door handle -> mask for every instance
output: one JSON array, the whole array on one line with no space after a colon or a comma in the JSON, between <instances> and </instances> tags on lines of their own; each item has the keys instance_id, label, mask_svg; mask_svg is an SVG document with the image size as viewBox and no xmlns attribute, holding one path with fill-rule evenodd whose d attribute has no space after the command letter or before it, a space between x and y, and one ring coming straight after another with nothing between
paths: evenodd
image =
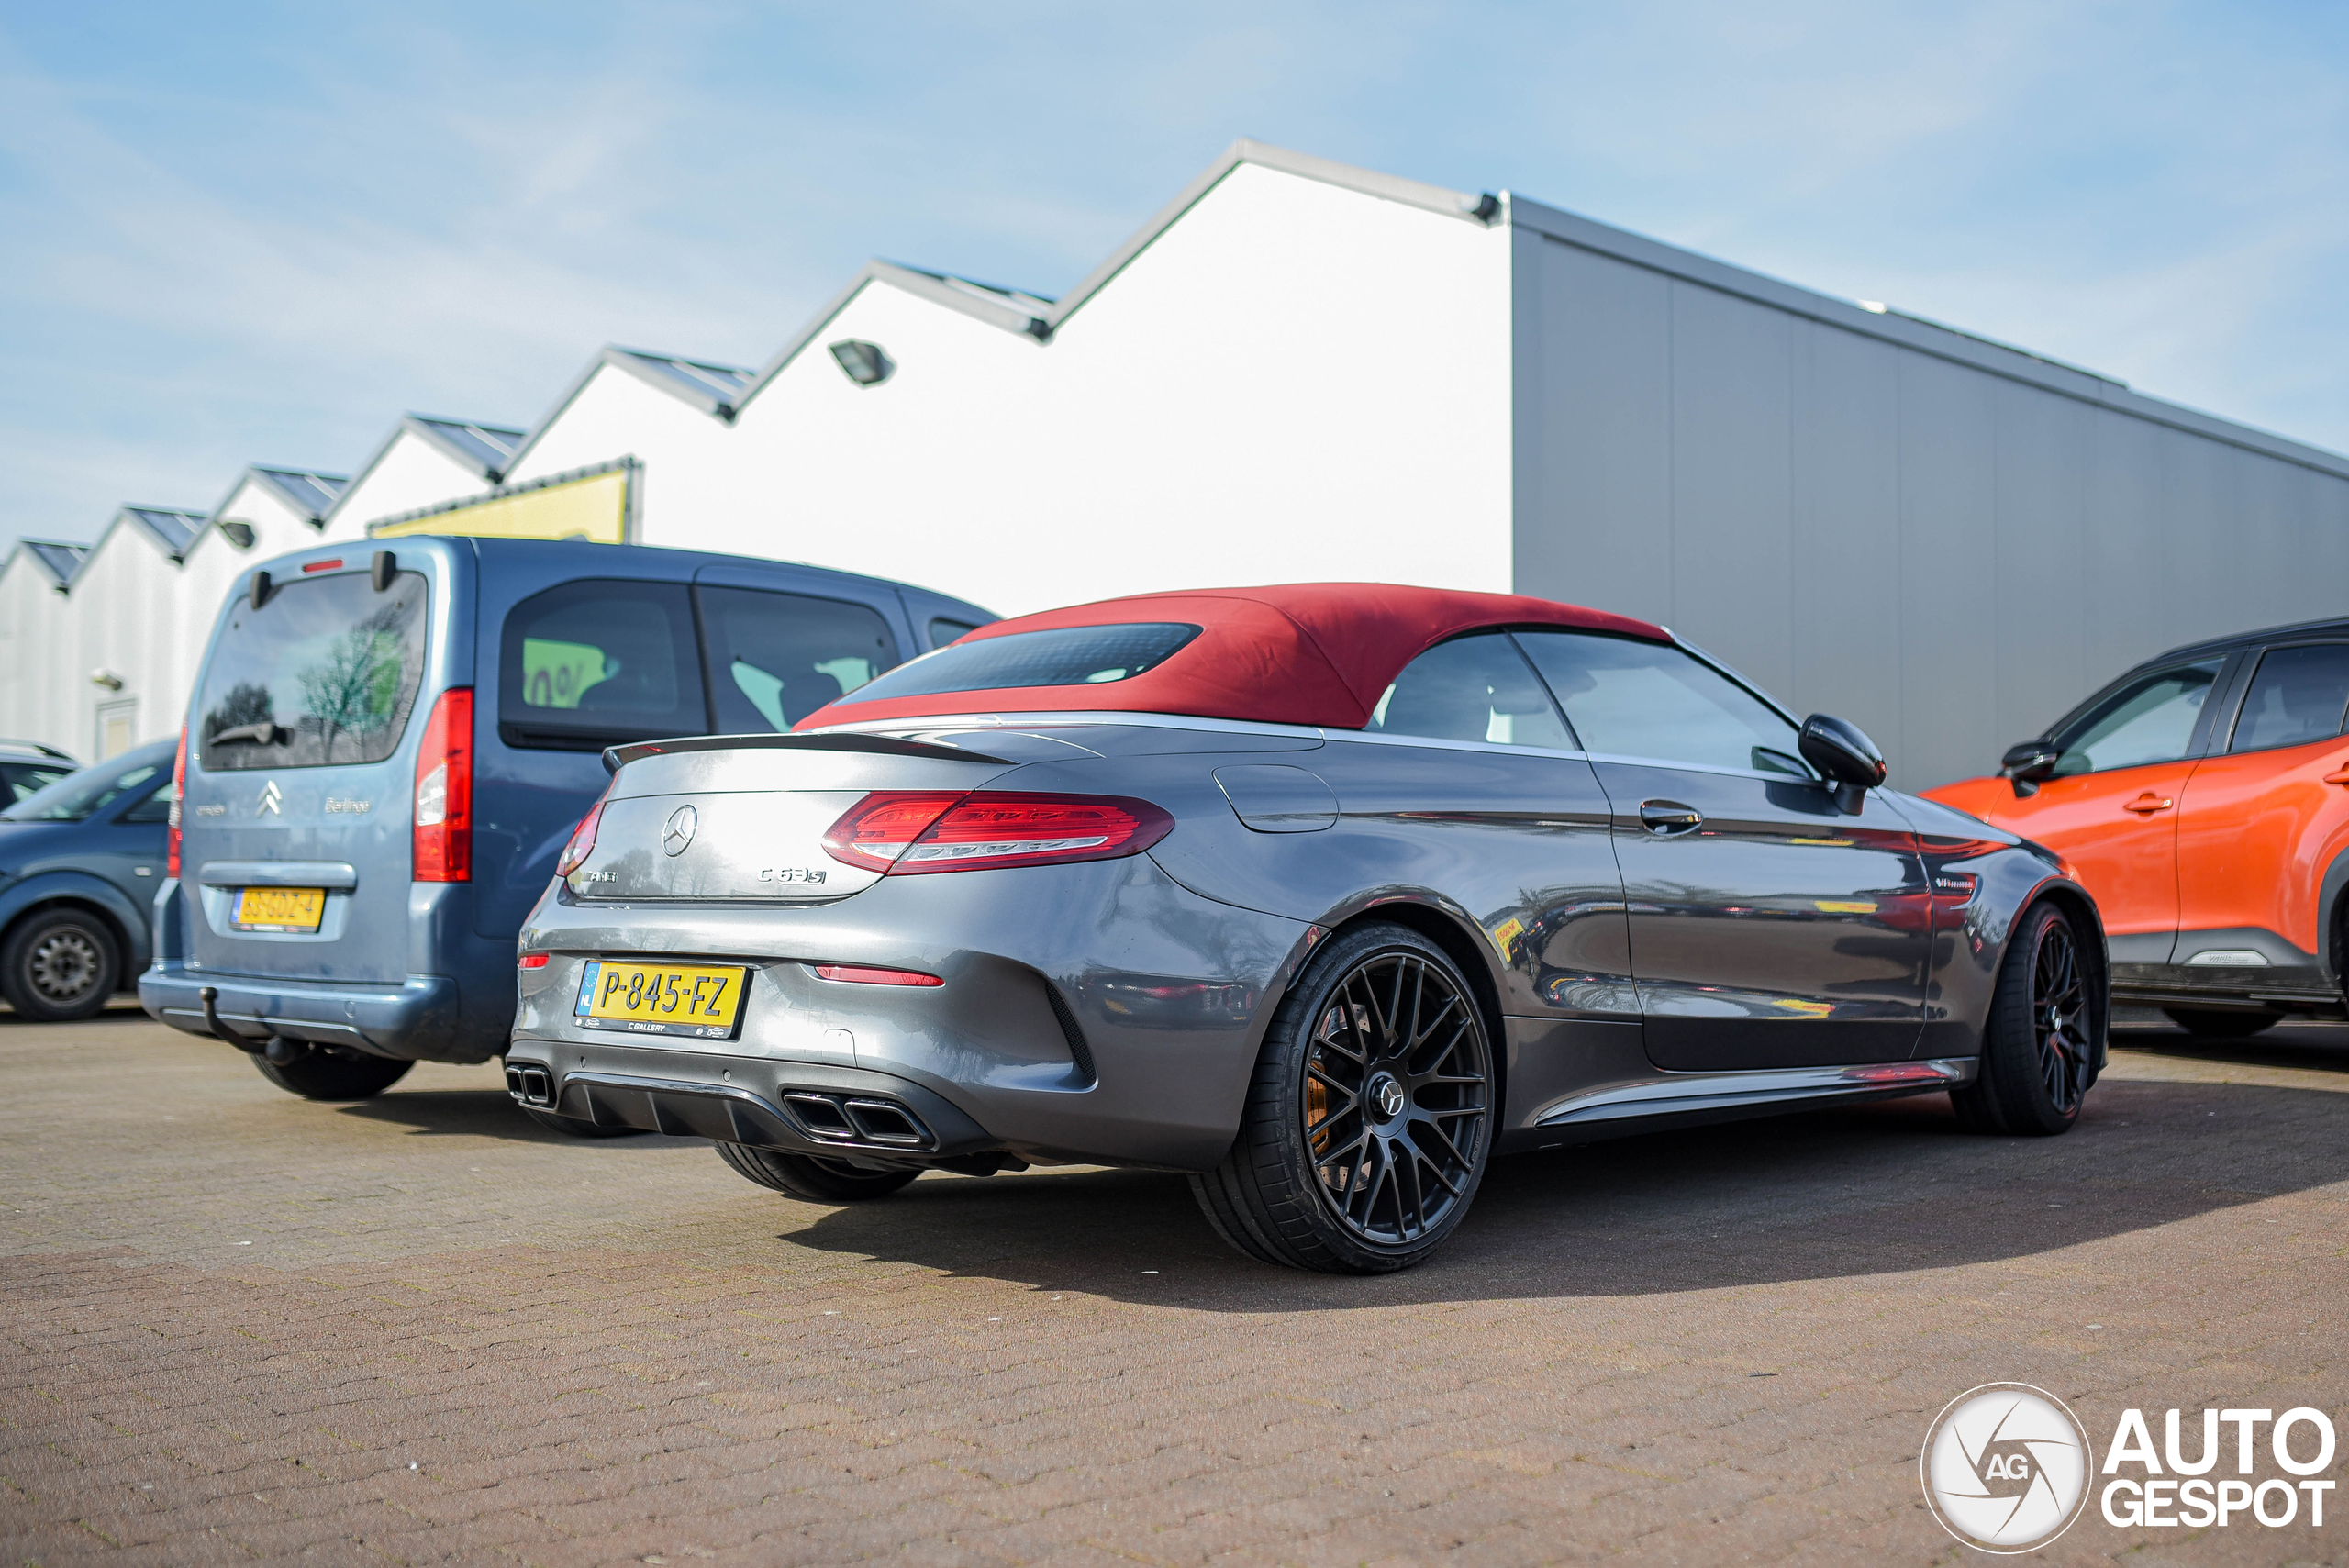
<instances>
[{"instance_id":1,"label":"door handle","mask_svg":"<svg viewBox=\"0 0 2349 1568\"><path fill-rule=\"evenodd\" d=\"M2171 808L2175 803L2173 798L2156 795L2148 791L2123 806L2123 809L2144 817Z\"/></svg>"},{"instance_id":2,"label":"door handle","mask_svg":"<svg viewBox=\"0 0 2349 1568\"><path fill-rule=\"evenodd\" d=\"M1699 812L1683 804L1668 800L1656 799L1642 802L1638 810L1643 828L1658 836L1670 836L1690 831L1701 825L1703 818Z\"/></svg>"},{"instance_id":3,"label":"door handle","mask_svg":"<svg viewBox=\"0 0 2349 1568\"><path fill-rule=\"evenodd\" d=\"M2349 787L2349 762L2345 762L2341 769L2323 776L2321 783Z\"/></svg>"}]
</instances>

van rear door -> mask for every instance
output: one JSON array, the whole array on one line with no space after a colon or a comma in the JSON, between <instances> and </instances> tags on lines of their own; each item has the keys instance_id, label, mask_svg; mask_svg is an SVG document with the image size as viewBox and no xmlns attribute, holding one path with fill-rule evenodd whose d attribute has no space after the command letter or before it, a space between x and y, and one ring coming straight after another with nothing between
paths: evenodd
<instances>
[{"instance_id":1,"label":"van rear door","mask_svg":"<svg viewBox=\"0 0 2349 1568\"><path fill-rule=\"evenodd\" d=\"M413 744L431 650L435 604L425 571L398 568L378 575L360 555L350 567L313 562L295 579L242 594L228 606L206 662L191 717L183 849L183 893L190 907L188 956L194 967L225 975L396 983L407 973Z\"/></svg>"}]
</instances>

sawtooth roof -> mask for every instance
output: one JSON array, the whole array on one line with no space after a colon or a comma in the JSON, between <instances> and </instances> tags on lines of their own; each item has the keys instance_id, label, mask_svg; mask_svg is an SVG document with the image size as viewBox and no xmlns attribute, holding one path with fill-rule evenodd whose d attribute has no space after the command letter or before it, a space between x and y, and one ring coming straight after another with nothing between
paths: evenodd
<instances>
[{"instance_id":1,"label":"sawtooth roof","mask_svg":"<svg viewBox=\"0 0 2349 1568\"><path fill-rule=\"evenodd\" d=\"M51 581L53 586L61 591L68 587L93 547L72 542L25 538L18 540L17 550L11 552L11 560L20 553L28 557Z\"/></svg>"}]
</instances>

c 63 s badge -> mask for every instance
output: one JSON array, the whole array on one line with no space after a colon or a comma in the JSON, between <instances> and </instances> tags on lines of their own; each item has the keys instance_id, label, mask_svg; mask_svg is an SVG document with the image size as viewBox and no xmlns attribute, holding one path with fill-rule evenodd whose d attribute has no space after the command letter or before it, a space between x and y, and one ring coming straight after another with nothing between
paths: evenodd
<instances>
[{"instance_id":1,"label":"c 63 s badge","mask_svg":"<svg viewBox=\"0 0 2349 1568\"><path fill-rule=\"evenodd\" d=\"M2013 1554L2032 1551L2055 1540L2076 1520L2087 1502L2093 1461L2085 1429L2066 1406L2042 1388L2001 1382L1970 1389L1944 1407L1928 1431L1920 1460L1924 1495L1938 1521L1962 1543L1990 1553Z\"/></svg>"},{"instance_id":2,"label":"c 63 s badge","mask_svg":"<svg viewBox=\"0 0 2349 1568\"><path fill-rule=\"evenodd\" d=\"M758 874L762 883L807 884L813 885L826 884L827 874L824 870L803 867L762 868Z\"/></svg>"}]
</instances>

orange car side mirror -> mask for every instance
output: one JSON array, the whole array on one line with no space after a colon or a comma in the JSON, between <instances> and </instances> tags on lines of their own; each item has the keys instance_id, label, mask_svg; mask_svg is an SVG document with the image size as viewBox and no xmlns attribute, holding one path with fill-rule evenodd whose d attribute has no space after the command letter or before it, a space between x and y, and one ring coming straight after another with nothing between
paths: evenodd
<instances>
[{"instance_id":1,"label":"orange car side mirror","mask_svg":"<svg viewBox=\"0 0 2349 1568\"><path fill-rule=\"evenodd\" d=\"M2036 793L2040 784L2052 775L2061 755L2060 750L2051 739L2040 738L2021 743L2009 749L2002 758L2001 771L2009 778L2018 797L2027 797Z\"/></svg>"}]
</instances>

